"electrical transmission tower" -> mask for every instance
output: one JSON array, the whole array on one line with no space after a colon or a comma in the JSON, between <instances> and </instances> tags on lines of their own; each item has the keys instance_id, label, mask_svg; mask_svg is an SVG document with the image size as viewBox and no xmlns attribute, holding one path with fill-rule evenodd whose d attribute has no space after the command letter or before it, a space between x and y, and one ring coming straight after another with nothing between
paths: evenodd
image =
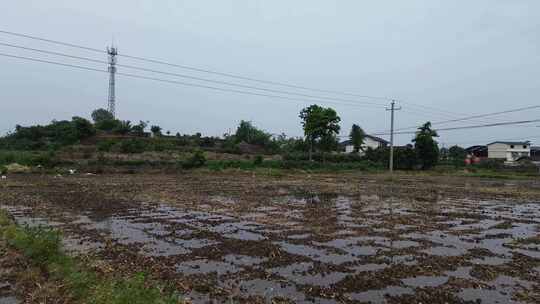
<instances>
[{"instance_id":1,"label":"electrical transmission tower","mask_svg":"<svg viewBox=\"0 0 540 304\"><path fill-rule=\"evenodd\" d=\"M109 56L109 65L108 69L109 73L109 80L108 103L108 111L115 117L116 95L115 97L115 83L116 65L116 61L117 61L116 57L118 53L116 47L112 46L111 48L107 47L107 52Z\"/></svg>"}]
</instances>

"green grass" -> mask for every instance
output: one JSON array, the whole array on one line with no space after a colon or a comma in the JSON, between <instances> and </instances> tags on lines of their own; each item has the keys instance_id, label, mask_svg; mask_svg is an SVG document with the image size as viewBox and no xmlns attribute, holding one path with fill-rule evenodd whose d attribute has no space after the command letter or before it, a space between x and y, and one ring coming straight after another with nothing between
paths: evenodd
<instances>
[{"instance_id":1,"label":"green grass","mask_svg":"<svg viewBox=\"0 0 540 304\"><path fill-rule=\"evenodd\" d=\"M8 165L13 163L17 163L21 165L30 166L34 166L41 165L45 167L53 167L57 163L54 156L54 153L50 152L19 151L4 151L0 150L0 166L4 165Z\"/></svg>"},{"instance_id":2,"label":"green grass","mask_svg":"<svg viewBox=\"0 0 540 304\"><path fill-rule=\"evenodd\" d=\"M367 171L375 171L380 170L380 166L371 162L363 161L353 162L333 163L329 162L325 163L320 162L298 161L264 160L266 161L259 162L248 160L211 160L206 162L205 167L211 170L218 171L229 169L252 170L270 169L279 170L295 169L311 171L330 172L354 170Z\"/></svg>"},{"instance_id":3,"label":"green grass","mask_svg":"<svg viewBox=\"0 0 540 304\"><path fill-rule=\"evenodd\" d=\"M23 254L35 266L45 270L49 279L61 281L65 286L71 298L75 299L77 303L100 304L163 304L182 303L174 292L165 293L157 286L150 284L145 275L141 273L125 277L117 276L104 277L88 269L76 258L69 256L62 251L61 244L61 235L58 231L42 227L32 228L15 226L5 212L0 210L0 236L6 240L9 246Z\"/></svg>"}]
</instances>

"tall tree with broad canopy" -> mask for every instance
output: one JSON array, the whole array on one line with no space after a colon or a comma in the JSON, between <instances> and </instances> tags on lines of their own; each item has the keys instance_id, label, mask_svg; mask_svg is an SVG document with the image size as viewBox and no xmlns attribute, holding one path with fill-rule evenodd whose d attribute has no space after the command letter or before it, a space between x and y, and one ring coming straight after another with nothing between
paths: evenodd
<instances>
[{"instance_id":1,"label":"tall tree with broad canopy","mask_svg":"<svg viewBox=\"0 0 540 304\"><path fill-rule=\"evenodd\" d=\"M437 142L433 139L438 136L437 132L431 128L431 122L427 122L417 129L420 130L416 133L416 137L412 140L415 144L415 149L418 159L420 165L423 170L429 169L436 165L439 159L439 150Z\"/></svg>"},{"instance_id":2,"label":"tall tree with broad canopy","mask_svg":"<svg viewBox=\"0 0 540 304\"><path fill-rule=\"evenodd\" d=\"M299 116L302 120L302 124L306 138L308 141L310 146L309 153L309 160L312 161L313 147L316 141L323 138L327 139L338 134L340 129L339 123L341 120L334 109L330 108L326 108L316 105L312 105L301 110Z\"/></svg>"},{"instance_id":3,"label":"tall tree with broad canopy","mask_svg":"<svg viewBox=\"0 0 540 304\"><path fill-rule=\"evenodd\" d=\"M354 153L358 153L362 148L362 146L364 142L365 137L365 133L362 128L358 125L357 124L353 124L349 136L353 146L353 151Z\"/></svg>"}]
</instances>

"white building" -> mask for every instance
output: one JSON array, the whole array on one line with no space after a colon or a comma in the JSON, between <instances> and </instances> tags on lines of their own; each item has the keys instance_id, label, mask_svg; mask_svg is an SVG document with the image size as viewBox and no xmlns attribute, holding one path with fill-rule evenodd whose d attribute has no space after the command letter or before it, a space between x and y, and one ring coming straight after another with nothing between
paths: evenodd
<instances>
[{"instance_id":1,"label":"white building","mask_svg":"<svg viewBox=\"0 0 540 304\"><path fill-rule=\"evenodd\" d=\"M386 147L388 145L388 141L385 140L381 138L369 135L365 135L364 142L362 146L362 149L358 153L363 154L362 150L367 150L368 148L375 149L382 147ZM345 153L353 153L354 149L354 145L353 145L351 140L348 140L341 143L341 144L345 149Z\"/></svg>"},{"instance_id":2,"label":"white building","mask_svg":"<svg viewBox=\"0 0 540 304\"><path fill-rule=\"evenodd\" d=\"M518 160L524 157L531 157L531 149L530 142L515 142L497 141L487 145L488 153L488 158L493 159L503 159L508 162L513 162Z\"/></svg>"}]
</instances>

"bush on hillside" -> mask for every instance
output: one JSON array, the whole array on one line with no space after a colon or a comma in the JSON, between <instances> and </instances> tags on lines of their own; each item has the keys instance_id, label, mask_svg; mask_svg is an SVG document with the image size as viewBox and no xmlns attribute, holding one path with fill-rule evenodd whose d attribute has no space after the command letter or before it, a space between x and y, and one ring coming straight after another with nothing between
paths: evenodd
<instances>
[{"instance_id":1,"label":"bush on hillside","mask_svg":"<svg viewBox=\"0 0 540 304\"><path fill-rule=\"evenodd\" d=\"M182 168L185 169L190 169L202 167L206 164L206 158L202 150L196 150L192 155L192 156L183 162L181 164Z\"/></svg>"},{"instance_id":2,"label":"bush on hillside","mask_svg":"<svg viewBox=\"0 0 540 304\"><path fill-rule=\"evenodd\" d=\"M120 147L120 152L123 153L133 154L137 153L141 153L145 151L146 145L144 141L137 139L130 139L122 141L121 140Z\"/></svg>"},{"instance_id":3,"label":"bush on hillside","mask_svg":"<svg viewBox=\"0 0 540 304\"><path fill-rule=\"evenodd\" d=\"M99 141L96 146L97 146L97 150L100 152L110 152L115 144L117 144L117 141L109 139L107 140Z\"/></svg>"}]
</instances>

